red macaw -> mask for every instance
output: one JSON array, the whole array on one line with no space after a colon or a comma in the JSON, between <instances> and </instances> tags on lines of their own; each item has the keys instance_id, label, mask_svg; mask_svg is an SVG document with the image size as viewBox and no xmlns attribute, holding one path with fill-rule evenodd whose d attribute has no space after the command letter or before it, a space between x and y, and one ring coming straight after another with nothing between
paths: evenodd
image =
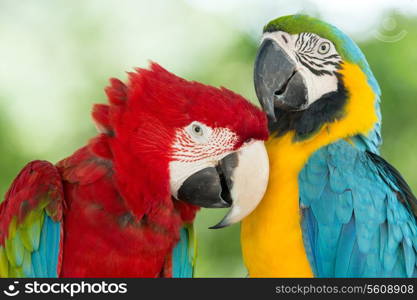
<instances>
[{"instance_id":1,"label":"red macaw","mask_svg":"<svg viewBox=\"0 0 417 300\"><path fill-rule=\"evenodd\" d=\"M237 222L252 211L264 194L268 178L268 161L263 142L268 136L266 120L262 112L239 95L223 88L219 89L179 78L153 63L149 70L141 69L129 74L129 81L127 85L116 79L111 79L111 85L106 90L110 104L95 104L92 115L100 133L85 146L55 165L46 161L31 161L15 179L0 207L0 276L5 277L186 277L192 275L188 225L193 222L198 207L233 207L222 222Z\"/></svg>"}]
</instances>

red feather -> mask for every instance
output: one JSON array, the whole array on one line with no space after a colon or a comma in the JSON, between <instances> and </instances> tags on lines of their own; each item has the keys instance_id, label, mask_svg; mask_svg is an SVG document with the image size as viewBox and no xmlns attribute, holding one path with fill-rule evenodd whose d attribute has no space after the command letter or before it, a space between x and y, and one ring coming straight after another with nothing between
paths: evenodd
<instances>
[{"instance_id":1,"label":"red feather","mask_svg":"<svg viewBox=\"0 0 417 300\"><path fill-rule=\"evenodd\" d=\"M19 225L24 219L31 209L36 208L45 197L48 197L48 204L46 208L47 211L54 221L58 221L62 220L64 196L62 188L62 184L60 175L55 167L50 163L46 161L33 161L26 165L21 171L13 182L5 196L5 200L0 205L0 245L4 245L5 238L7 238L10 221L14 216L18 217L17 221Z\"/></svg>"}]
</instances>

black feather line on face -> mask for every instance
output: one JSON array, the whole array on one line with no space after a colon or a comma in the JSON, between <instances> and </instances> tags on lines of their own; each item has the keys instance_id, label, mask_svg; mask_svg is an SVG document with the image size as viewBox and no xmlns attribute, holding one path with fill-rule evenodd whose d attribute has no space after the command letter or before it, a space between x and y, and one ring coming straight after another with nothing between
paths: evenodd
<instances>
[{"instance_id":1,"label":"black feather line on face","mask_svg":"<svg viewBox=\"0 0 417 300\"><path fill-rule=\"evenodd\" d=\"M322 65L329 65L338 66L341 64L338 62L327 61L322 63L324 64Z\"/></svg>"},{"instance_id":2,"label":"black feather line on face","mask_svg":"<svg viewBox=\"0 0 417 300\"><path fill-rule=\"evenodd\" d=\"M317 63L315 62L311 59L307 58L305 54L299 54L303 59L304 60L310 65L313 67L316 67L323 68L323 64Z\"/></svg>"},{"instance_id":3,"label":"black feather line on face","mask_svg":"<svg viewBox=\"0 0 417 300\"><path fill-rule=\"evenodd\" d=\"M301 49L300 47L299 52L303 52L307 47L309 43L309 40L306 41L306 43L304 37L308 36L306 34L302 34L301 41Z\"/></svg>"},{"instance_id":4,"label":"black feather line on face","mask_svg":"<svg viewBox=\"0 0 417 300\"><path fill-rule=\"evenodd\" d=\"M348 96L348 92L343 84L342 77L339 73L334 73L338 79L338 87L337 91L326 94L312 104L307 109L300 111L286 111L275 107L276 122L269 121L270 135L281 136L290 131L295 131L295 140L300 141L308 138L319 131L324 124L333 122L344 117L344 109Z\"/></svg>"},{"instance_id":5,"label":"black feather line on face","mask_svg":"<svg viewBox=\"0 0 417 300\"><path fill-rule=\"evenodd\" d=\"M296 57L297 56L300 63L305 67L310 70L313 74L317 76L321 76L326 74L327 75L332 75L332 72L328 71L324 69L320 70L313 68L313 66L309 65L308 62L304 61L304 59L301 55L296 53Z\"/></svg>"},{"instance_id":6,"label":"black feather line on face","mask_svg":"<svg viewBox=\"0 0 417 300\"><path fill-rule=\"evenodd\" d=\"M322 62L326 62L327 60L322 58L316 57L315 56L303 53L302 54L302 55L309 59L317 60Z\"/></svg>"},{"instance_id":7,"label":"black feather line on face","mask_svg":"<svg viewBox=\"0 0 417 300\"><path fill-rule=\"evenodd\" d=\"M339 58L341 57L337 54L333 54L331 55L330 55L326 57L324 57L324 59Z\"/></svg>"}]
</instances>

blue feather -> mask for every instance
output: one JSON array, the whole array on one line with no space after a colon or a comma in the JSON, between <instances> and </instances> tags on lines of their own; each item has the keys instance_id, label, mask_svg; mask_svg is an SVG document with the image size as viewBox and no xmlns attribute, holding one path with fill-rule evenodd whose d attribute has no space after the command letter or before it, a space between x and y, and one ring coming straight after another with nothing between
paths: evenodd
<instances>
[{"instance_id":1,"label":"blue feather","mask_svg":"<svg viewBox=\"0 0 417 300\"><path fill-rule=\"evenodd\" d=\"M356 237L356 231L355 227L354 218L351 218L347 224L343 225L337 250L336 255L337 259L335 263L335 270L334 277L348 277L349 273L348 272L349 265L351 257L355 243Z\"/></svg>"},{"instance_id":2,"label":"blue feather","mask_svg":"<svg viewBox=\"0 0 417 300\"><path fill-rule=\"evenodd\" d=\"M318 274L316 261L317 260L315 251L316 247L317 228L317 224L316 220L312 214L311 209L305 207L302 211L302 230L308 234L303 234L304 245L307 256L310 258L310 264L314 273Z\"/></svg>"},{"instance_id":3,"label":"blue feather","mask_svg":"<svg viewBox=\"0 0 417 300\"><path fill-rule=\"evenodd\" d=\"M32 252L32 262L34 277L46 277L46 266L43 265L42 259L40 255L39 251L36 251Z\"/></svg>"},{"instance_id":4,"label":"blue feather","mask_svg":"<svg viewBox=\"0 0 417 300\"><path fill-rule=\"evenodd\" d=\"M415 263L416 255L414 249L410 245L403 243L403 247L405 263L407 275L408 277L412 277L414 272L415 267Z\"/></svg>"},{"instance_id":5,"label":"blue feather","mask_svg":"<svg viewBox=\"0 0 417 300\"><path fill-rule=\"evenodd\" d=\"M191 278L193 275L192 256L190 246L190 240L189 233L187 228L182 228L180 232L180 240L176 246L173 251L172 258L172 277L177 278Z\"/></svg>"},{"instance_id":6,"label":"blue feather","mask_svg":"<svg viewBox=\"0 0 417 300\"><path fill-rule=\"evenodd\" d=\"M336 207L336 215L340 223L344 224L348 223L351 219L352 218L353 206L353 199L351 190L345 190L343 193L339 194L335 200L337 204Z\"/></svg>"},{"instance_id":7,"label":"blue feather","mask_svg":"<svg viewBox=\"0 0 417 300\"><path fill-rule=\"evenodd\" d=\"M61 224L58 222L54 222L49 216L45 215L41 233L40 238L39 247L37 251L33 251L31 256L33 273L34 277L58 277L57 271L58 257L59 253Z\"/></svg>"},{"instance_id":8,"label":"blue feather","mask_svg":"<svg viewBox=\"0 0 417 300\"><path fill-rule=\"evenodd\" d=\"M48 247L49 251L47 251L48 261L47 267L47 271L48 277L54 278L58 276L57 271L57 267L59 251L60 237L61 225L59 222L55 222L48 216L44 219L46 219L46 224L45 224L48 228L48 234L46 238L46 244Z\"/></svg>"},{"instance_id":9,"label":"blue feather","mask_svg":"<svg viewBox=\"0 0 417 300\"><path fill-rule=\"evenodd\" d=\"M369 154L362 149L370 150L370 144L378 145L379 133L377 132L372 136L377 140L369 141L369 145L356 147L343 140L323 148L313 154L300 174L299 180L300 204L303 208L302 230L307 256L317 277L329 276L348 277L375 276L387 277L394 276L398 277L415 276L417 272L416 266L417 242L417 225L410 208L398 200L398 192L409 195L410 191L401 190L405 185L385 162L374 154ZM366 141L357 137L354 141ZM321 177L320 174L329 174Z\"/></svg>"},{"instance_id":10,"label":"blue feather","mask_svg":"<svg viewBox=\"0 0 417 300\"><path fill-rule=\"evenodd\" d=\"M347 276L345 277L363 277L364 275L364 269L366 262L366 257L359 249L358 245L355 240L355 242L352 248L352 253L351 253L348 267Z\"/></svg>"}]
</instances>

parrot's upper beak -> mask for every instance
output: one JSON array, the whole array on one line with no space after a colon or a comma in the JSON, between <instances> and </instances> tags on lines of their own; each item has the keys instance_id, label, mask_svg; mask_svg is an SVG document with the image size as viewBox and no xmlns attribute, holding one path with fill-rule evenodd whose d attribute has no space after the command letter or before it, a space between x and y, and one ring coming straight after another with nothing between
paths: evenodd
<instances>
[{"instance_id":1,"label":"parrot's upper beak","mask_svg":"<svg viewBox=\"0 0 417 300\"><path fill-rule=\"evenodd\" d=\"M266 190L269 176L269 165L268 156L263 141L256 141L243 146L235 152L229 154L219 161L216 165L204 168L188 177L182 184L178 190L176 198L198 206L209 208L214 208L231 207L231 209L221 222L210 228L221 228L232 224L238 222L254 210L262 198Z\"/></svg>"},{"instance_id":2,"label":"parrot's upper beak","mask_svg":"<svg viewBox=\"0 0 417 300\"><path fill-rule=\"evenodd\" d=\"M254 80L256 93L259 100L270 121L276 121L275 108L278 108L289 111L294 111L301 110L308 104L308 91L303 77L301 73L297 71L295 62L278 43L270 39L265 39L262 43L258 51L255 63L254 74Z\"/></svg>"}]
</instances>

